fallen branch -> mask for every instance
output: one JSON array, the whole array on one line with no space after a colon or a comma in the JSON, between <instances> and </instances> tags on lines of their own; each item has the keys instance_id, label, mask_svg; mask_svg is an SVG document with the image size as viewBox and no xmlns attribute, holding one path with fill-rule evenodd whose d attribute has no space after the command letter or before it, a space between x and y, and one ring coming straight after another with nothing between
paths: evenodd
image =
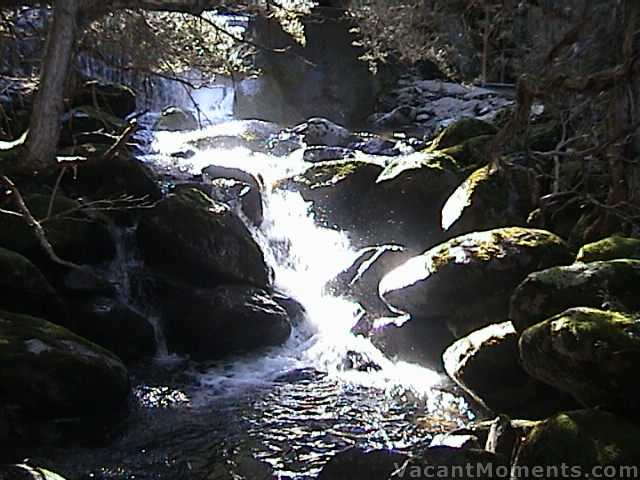
<instances>
[{"instance_id":1,"label":"fallen branch","mask_svg":"<svg viewBox=\"0 0 640 480\"><path fill-rule=\"evenodd\" d=\"M102 156L99 160L105 161L109 160L114 157L120 148L126 144L130 137L134 134L138 127L137 119L132 119L122 133L116 140L116 141Z\"/></svg>"}]
</instances>

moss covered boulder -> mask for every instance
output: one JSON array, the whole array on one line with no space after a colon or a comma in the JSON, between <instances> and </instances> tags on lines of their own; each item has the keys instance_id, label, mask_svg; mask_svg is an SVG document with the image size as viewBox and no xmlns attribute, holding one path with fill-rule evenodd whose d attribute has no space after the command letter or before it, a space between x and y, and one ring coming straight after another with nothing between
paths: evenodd
<instances>
[{"instance_id":1,"label":"moss covered boulder","mask_svg":"<svg viewBox=\"0 0 640 480\"><path fill-rule=\"evenodd\" d=\"M495 135L498 129L490 123L471 117L466 117L461 119L444 129L433 141L430 148L433 150L441 150L461 144L472 138L488 135Z\"/></svg>"},{"instance_id":2,"label":"moss covered boulder","mask_svg":"<svg viewBox=\"0 0 640 480\"><path fill-rule=\"evenodd\" d=\"M389 304L418 318L440 317L447 319L447 325L457 339L484 326L494 323L496 318L507 318L509 307L509 299L514 289L529 273L555 265L571 263L573 258L566 245L560 238L547 231L514 227L471 233L448 241L412 258L385 276L380 283L380 293Z\"/></svg>"},{"instance_id":3,"label":"moss covered boulder","mask_svg":"<svg viewBox=\"0 0 640 480\"><path fill-rule=\"evenodd\" d=\"M517 288L511 297L509 317L516 327L520 331L573 307L588 307L631 312L640 310L640 260L615 260L609 261L586 263L578 263L567 266L554 267L530 274Z\"/></svg>"},{"instance_id":4,"label":"moss covered boulder","mask_svg":"<svg viewBox=\"0 0 640 480\"><path fill-rule=\"evenodd\" d=\"M526 226L529 213L533 208L533 193L535 189L535 180L527 170L513 167L495 171L488 165L473 172L456 190L449 198L442 209L442 227L447 232L447 236L453 237L476 231L509 226Z\"/></svg>"},{"instance_id":5,"label":"moss covered boulder","mask_svg":"<svg viewBox=\"0 0 640 480\"><path fill-rule=\"evenodd\" d=\"M573 308L523 331L519 342L520 356L525 370L532 376L570 394L585 406L598 406L617 411L637 410L640 406L640 387L634 379L640 365L640 325L634 315L588 308Z\"/></svg>"},{"instance_id":6,"label":"moss covered boulder","mask_svg":"<svg viewBox=\"0 0 640 480\"><path fill-rule=\"evenodd\" d=\"M14 465L8 465L0 466L0 479L5 480L65 480L63 477L47 469L32 465L22 464L18 464Z\"/></svg>"},{"instance_id":7,"label":"moss covered boulder","mask_svg":"<svg viewBox=\"0 0 640 480\"><path fill-rule=\"evenodd\" d=\"M44 419L62 417L76 417L110 415L126 406L126 401L130 390L127 370L116 356L61 327L38 318L0 311L0 400L3 404L16 406L32 418Z\"/></svg>"},{"instance_id":8,"label":"moss covered boulder","mask_svg":"<svg viewBox=\"0 0 640 480\"><path fill-rule=\"evenodd\" d=\"M612 236L596 242L585 245L579 250L576 261L581 262L589 262L610 260L617 259L636 259L640 260L640 239L636 238L630 238L618 236Z\"/></svg>"},{"instance_id":9,"label":"moss covered boulder","mask_svg":"<svg viewBox=\"0 0 640 480\"><path fill-rule=\"evenodd\" d=\"M262 251L241 219L227 206L217 202L196 189L185 189L164 199L153 208L144 212L138 228L138 242L142 256L147 265L164 274L176 277L183 281L200 286L214 286L225 283L241 283L262 287L268 286L271 282L272 273L266 264Z\"/></svg>"},{"instance_id":10,"label":"moss covered boulder","mask_svg":"<svg viewBox=\"0 0 640 480\"><path fill-rule=\"evenodd\" d=\"M474 332L452 344L443 354L445 370L450 377L477 401L493 411L520 417L546 415L576 404L570 398L545 384L530 377L519 363L518 335L510 322L490 325Z\"/></svg>"},{"instance_id":11,"label":"moss covered boulder","mask_svg":"<svg viewBox=\"0 0 640 480\"><path fill-rule=\"evenodd\" d=\"M596 410L578 410L558 414L541 422L529 433L520 447L515 459L514 468L519 469L538 467L555 466L559 469L564 465L567 473L556 474L543 472L543 477L519 475L518 478L549 478L563 476L571 476L575 478L583 478L593 467L601 467L600 474L604 474L603 466L633 466L637 469L640 462L640 429L625 419L604 411ZM608 478L629 478L635 476L618 469L617 473Z\"/></svg>"},{"instance_id":12,"label":"moss covered boulder","mask_svg":"<svg viewBox=\"0 0 640 480\"><path fill-rule=\"evenodd\" d=\"M456 162L465 172L486 164L489 159L487 150L495 135L482 135L474 137L468 139L459 144L441 149L441 153L448 155L453 158Z\"/></svg>"},{"instance_id":13,"label":"moss covered boulder","mask_svg":"<svg viewBox=\"0 0 640 480\"><path fill-rule=\"evenodd\" d=\"M25 257L15 252L0 247L0 309L33 315L54 320L63 319L66 315L65 307L55 290L40 271Z\"/></svg>"},{"instance_id":14,"label":"moss covered boulder","mask_svg":"<svg viewBox=\"0 0 640 480\"><path fill-rule=\"evenodd\" d=\"M164 318L167 325L167 337L169 350L188 355L195 359L200 360L220 359L230 355L254 351L282 344L288 339L291 333L291 320L285 308L266 290L240 285L224 285L211 290L182 290L174 288L170 289L162 300Z\"/></svg>"},{"instance_id":15,"label":"moss covered boulder","mask_svg":"<svg viewBox=\"0 0 640 480\"><path fill-rule=\"evenodd\" d=\"M163 111L155 126L156 130L176 131L189 130L194 130L198 128L199 124L194 114L189 111L176 107L169 107Z\"/></svg>"},{"instance_id":16,"label":"moss covered boulder","mask_svg":"<svg viewBox=\"0 0 640 480\"><path fill-rule=\"evenodd\" d=\"M51 199L50 195L34 194L26 197L25 201L33 216L40 221L48 239L56 253L63 259L79 263L93 264L109 260L115 255L115 244L106 221L101 217L90 215L82 210L79 202L58 194L53 201L50 217L48 216ZM0 215L0 246L21 253L39 265L47 259L38 239L24 220L18 216L8 215ZM2 207L15 210L15 206L8 203Z\"/></svg>"}]
</instances>

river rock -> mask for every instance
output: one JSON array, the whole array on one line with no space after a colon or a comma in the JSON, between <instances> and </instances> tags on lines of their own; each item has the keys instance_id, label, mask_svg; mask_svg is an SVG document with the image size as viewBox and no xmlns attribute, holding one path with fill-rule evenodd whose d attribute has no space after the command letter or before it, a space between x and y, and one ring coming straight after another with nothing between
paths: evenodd
<instances>
[{"instance_id":1,"label":"river rock","mask_svg":"<svg viewBox=\"0 0 640 480\"><path fill-rule=\"evenodd\" d=\"M570 309L556 316L530 327L522 333L519 344L523 367L532 376L570 394L584 406L599 406L615 411L631 411L640 408L640 387L632 380L640 365L640 328L636 316L622 313L582 307Z\"/></svg>"},{"instance_id":2,"label":"river rock","mask_svg":"<svg viewBox=\"0 0 640 480\"><path fill-rule=\"evenodd\" d=\"M575 264L567 266L555 267L530 274L516 289L511 298L509 317L515 326L520 331L573 307L590 307L621 311L634 312L640 310L640 260L614 260L608 261Z\"/></svg>"},{"instance_id":3,"label":"river rock","mask_svg":"<svg viewBox=\"0 0 640 480\"><path fill-rule=\"evenodd\" d=\"M510 296L515 288L529 273L558 264L569 264L573 259L564 241L547 231L514 227L471 233L448 241L412 258L385 276L380 283L380 293L387 303L417 318L444 317L450 330L457 339L494 322L496 318L507 318Z\"/></svg>"},{"instance_id":4,"label":"river rock","mask_svg":"<svg viewBox=\"0 0 640 480\"><path fill-rule=\"evenodd\" d=\"M352 149L343 147L312 146L305 149L303 153L303 159L305 162L314 163L328 161L349 159L354 157L355 153Z\"/></svg>"},{"instance_id":5,"label":"river rock","mask_svg":"<svg viewBox=\"0 0 640 480\"><path fill-rule=\"evenodd\" d=\"M114 134L120 131L124 128L125 124L121 119L102 110L92 105L85 105L71 109L62 116L62 127L60 135L60 146L71 146L81 143L78 139L82 136L86 139L86 135L95 133L100 134ZM113 143L108 138L103 135L89 137L94 141L102 139L110 144Z\"/></svg>"},{"instance_id":6,"label":"river rock","mask_svg":"<svg viewBox=\"0 0 640 480\"><path fill-rule=\"evenodd\" d=\"M350 144L359 140L357 136L344 127L325 118L315 117L309 119L305 122L293 128L293 132L303 136L305 143L309 146L346 147Z\"/></svg>"},{"instance_id":7,"label":"river rock","mask_svg":"<svg viewBox=\"0 0 640 480\"><path fill-rule=\"evenodd\" d=\"M116 356L61 327L38 318L0 311L0 382L3 387L0 396L3 403L19 406L26 414L36 418L79 417L111 414L125 407L129 389L127 370Z\"/></svg>"},{"instance_id":8,"label":"river rock","mask_svg":"<svg viewBox=\"0 0 640 480\"><path fill-rule=\"evenodd\" d=\"M582 262L591 262L618 259L636 259L640 260L640 239L636 238L630 238L618 236L612 236L599 241L585 245L580 250L575 261Z\"/></svg>"},{"instance_id":9,"label":"river rock","mask_svg":"<svg viewBox=\"0 0 640 480\"><path fill-rule=\"evenodd\" d=\"M216 178L207 183L211 187L206 189L213 200L227 205L236 212L241 212L256 227L262 223L263 219L263 209L262 198L259 190L247 183L233 179L223 178Z\"/></svg>"},{"instance_id":10,"label":"river rock","mask_svg":"<svg viewBox=\"0 0 640 480\"><path fill-rule=\"evenodd\" d=\"M79 202L58 194L53 201L50 218L44 221L47 217L51 200L50 195L34 194L26 197L25 202L33 216L40 220L48 240L59 257L72 262L93 264L109 260L115 255L115 244L105 220L101 217L93 217L83 211ZM0 215L0 245L26 256L38 265L45 264L49 261L33 231L22 218L11 215ZM2 207L15 210L13 204Z\"/></svg>"},{"instance_id":11,"label":"river rock","mask_svg":"<svg viewBox=\"0 0 640 480\"><path fill-rule=\"evenodd\" d=\"M186 291L169 299L164 299L164 314L167 325L167 339L169 347L172 351L189 355L196 360L204 360L219 359L234 354L244 353L282 344L288 339L291 332L291 322L286 310L265 290L241 285L226 285L210 290Z\"/></svg>"},{"instance_id":12,"label":"river rock","mask_svg":"<svg viewBox=\"0 0 640 480\"><path fill-rule=\"evenodd\" d=\"M352 447L340 452L333 456L323 468L317 479L320 480L388 480L395 471L402 467L409 457L402 453L391 450L376 450L366 451L358 447Z\"/></svg>"},{"instance_id":13,"label":"river rock","mask_svg":"<svg viewBox=\"0 0 640 480\"><path fill-rule=\"evenodd\" d=\"M80 86L74 90L71 102L71 107L79 107L83 105L96 105L99 109L109 113L123 120L136 111L136 96L132 89L123 85L99 80L87 80Z\"/></svg>"},{"instance_id":14,"label":"river rock","mask_svg":"<svg viewBox=\"0 0 640 480\"><path fill-rule=\"evenodd\" d=\"M65 306L55 290L40 271L25 257L15 252L0 247L0 308L11 311L32 315L36 315L53 320L65 318L67 314Z\"/></svg>"},{"instance_id":15,"label":"river rock","mask_svg":"<svg viewBox=\"0 0 640 480\"><path fill-rule=\"evenodd\" d=\"M199 123L195 116L192 112L176 107L167 107L162 113L155 125L156 130L176 131L189 130L195 130L199 128Z\"/></svg>"},{"instance_id":16,"label":"river rock","mask_svg":"<svg viewBox=\"0 0 640 480\"><path fill-rule=\"evenodd\" d=\"M571 401L545 384L534 379L525 372L519 362L518 335L510 321L487 326L470 334L451 345L443 354L444 367L448 375L462 388L477 401L490 410L520 417L546 415L573 405Z\"/></svg>"},{"instance_id":17,"label":"river rock","mask_svg":"<svg viewBox=\"0 0 640 480\"><path fill-rule=\"evenodd\" d=\"M488 135L495 135L497 132L497 128L489 123L473 117L463 117L443 130L433 141L430 148L433 150L441 150L461 144L471 138Z\"/></svg>"},{"instance_id":18,"label":"river rock","mask_svg":"<svg viewBox=\"0 0 640 480\"><path fill-rule=\"evenodd\" d=\"M226 282L245 283L261 287L269 285L271 281L271 271L266 265L262 251L240 218L228 207L213 200L198 190L186 189L167 197L142 216L138 230L138 240L142 257L147 264L165 275L174 275L184 281L201 286L215 286Z\"/></svg>"},{"instance_id":19,"label":"river rock","mask_svg":"<svg viewBox=\"0 0 640 480\"><path fill-rule=\"evenodd\" d=\"M453 146L441 149L440 152L453 158L456 162L465 172L472 171L485 165L489 160L488 149L495 135L480 135L482 136L473 137L458 144Z\"/></svg>"},{"instance_id":20,"label":"river rock","mask_svg":"<svg viewBox=\"0 0 640 480\"><path fill-rule=\"evenodd\" d=\"M591 473L593 467L634 467L637 473L640 456L640 446L636 439L640 437L640 429L624 418L618 417L608 412L597 410L578 410L558 414L541 422L529 433L520 447L515 459L513 469L543 467L542 474L544 478L570 475L577 478ZM547 466L555 466L562 474L547 473L543 468ZM626 478L631 477L619 469L611 478ZM532 471L529 476L519 475L518 478L535 478ZM565 470L559 470L562 465Z\"/></svg>"},{"instance_id":21,"label":"river rock","mask_svg":"<svg viewBox=\"0 0 640 480\"><path fill-rule=\"evenodd\" d=\"M394 475L390 476L388 480L407 478L455 478L465 480L494 478L495 473L502 471L507 472L508 460L490 452L481 449L465 448L459 448L447 446L436 446L426 449L422 455L412 457L396 471Z\"/></svg>"},{"instance_id":22,"label":"river rock","mask_svg":"<svg viewBox=\"0 0 640 480\"><path fill-rule=\"evenodd\" d=\"M509 226L526 226L528 216L534 206L532 192L536 191L535 180L527 170L515 167L502 169L498 171L493 170L487 165L473 172L456 190L446 202L442 211L442 228L447 231L447 235L453 237L476 231Z\"/></svg>"}]
</instances>

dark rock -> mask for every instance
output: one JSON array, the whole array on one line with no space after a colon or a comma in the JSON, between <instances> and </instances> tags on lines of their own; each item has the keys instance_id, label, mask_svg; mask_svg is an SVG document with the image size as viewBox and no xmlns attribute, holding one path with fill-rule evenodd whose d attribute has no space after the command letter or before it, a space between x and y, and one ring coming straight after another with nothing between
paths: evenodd
<instances>
[{"instance_id":1,"label":"dark rock","mask_svg":"<svg viewBox=\"0 0 640 480\"><path fill-rule=\"evenodd\" d=\"M382 367L374 361L370 359L367 355L354 351L348 351L343 361L342 366L342 370L354 370L362 372L381 371Z\"/></svg>"},{"instance_id":2,"label":"dark rock","mask_svg":"<svg viewBox=\"0 0 640 480\"><path fill-rule=\"evenodd\" d=\"M308 367L308 368L297 369L283 374L277 377L273 382L280 383L307 383L316 381L323 378L327 376L326 372L321 372L313 368Z\"/></svg>"},{"instance_id":3,"label":"dark rock","mask_svg":"<svg viewBox=\"0 0 640 480\"><path fill-rule=\"evenodd\" d=\"M640 260L640 239L636 238L629 238L617 236L612 236L594 243L588 244L583 246L578 253L576 261L581 262L590 262L620 259L636 259Z\"/></svg>"},{"instance_id":4,"label":"dark rock","mask_svg":"<svg viewBox=\"0 0 640 480\"><path fill-rule=\"evenodd\" d=\"M492 453L479 449L458 448L446 446L435 446L427 449L422 456L411 457L390 479L411 478L430 478L428 477L467 479L487 479L494 478L493 473L498 472L500 466L506 473L509 460Z\"/></svg>"},{"instance_id":5,"label":"dark rock","mask_svg":"<svg viewBox=\"0 0 640 480\"><path fill-rule=\"evenodd\" d=\"M604 262L581 263L560 267L554 267L530 274L516 289L511 298L509 317L519 332L531 326L573 307L591 307L612 310L634 312L640 310L640 260L613 260Z\"/></svg>"},{"instance_id":6,"label":"dark rock","mask_svg":"<svg viewBox=\"0 0 640 480\"><path fill-rule=\"evenodd\" d=\"M26 197L25 201L33 216L41 221L48 240L59 257L73 262L93 264L109 260L115 255L115 242L104 219L100 217L93 217L83 211L80 203L58 194L53 201L50 218L45 221L41 220L47 218L51 199L50 195L34 194ZM20 217L3 214L0 218L0 245L24 255L39 265L47 264L49 260L38 239L26 222ZM3 206L14 210L13 206Z\"/></svg>"},{"instance_id":7,"label":"dark rock","mask_svg":"<svg viewBox=\"0 0 640 480\"><path fill-rule=\"evenodd\" d=\"M44 468L25 464L17 464L15 465L8 465L0 466L0 480L66 480L59 475Z\"/></svg>"},{"instance_id":8,"label":"dark rock","mask_svg":"<svg viewBox=\"0 0 640 480\"><path fill-rule=\"evenodd\" d=\"M175 107L168 107L163 111L154 128L157 130L176 131L189 130L194 130L199 128L199 124L197 119L191 112Z\"/></svg>"},{"instance_id":9,"label":"dark rock","mask_svg":"<svg viewBox=\"0 0 640 480\"><path fill-rule=\"evenodd\" d=\"M509 298L515 288L529 273L558 264L569 264L573 257L561 239L546 231L513 227L473 233L456 238L437 246L418 256L412 258L385 276L380 283L380 293L387 303L418 318L444 318L448 327L454 336L458 338L494 322L496 318L508 318Z\"/></svg>"},{"instance_id":10,"label":"dark rock","mask_svg":"<svg viewBox=\"0 0 640 480\"><path fill-rule=\"evenodd\" d=\"M33 418L45 418L96 416L111 414L125 407L129 389L127 370L116 356L61 327L37 318L0 311L0 383L2 387L0 394L3 403L17 405Z\"/></svg>"},{"instance_id":11,"label":"dark rock","mask_svg":"<svg viewBox=\"0 0 640 480\"><path fill-rule=\"evenodd\" d=\"M408 458L406 455L392 450L378 450L366 451L357 447L353 447L338 453L333 457L329 461L324 467L318 477L318 480L388 480L393 472L401 468Z\"/></svg>"},{"instance_id":12,"label":"dark rock","mask_svg":"<svg viewBox=\"0 0 640 480\"><path fill-rule=\"evenodd\" d=\"M316 146L312 146L305 149L303 153L303 160L306 162L315 163L327 161L351 159L355 156L355 152L351 148L338 147Z\"/></svg>"},{"instance_id":13,"label":"dark rock","mask_svg":"<svg viewBox=\"0 0 640 480\"><path fill-rule=\"evenodd\" d=\"M171 298L162 298L164 315L167 326L167 338L170 349L175 352L189 354L193 359L201 360L220 359L233 354L243 353L278 345L283 343L288 339L291 332L291 322L285 309L274 300L266 290L252 287L239 286L221 286L210 291L206 290L180 291Z\"/></svg>"},{"instance_id":14,"label":"dark rock","mask_svg":"<svg viewBox=\"0 0 640 480\"><path fill-rule=\"evenodd\" d=\"M579 410L559 414L547 419L536 426L526 437L517 454L513 467L518 469L542 467L542 475L546 478L553 476L582 476L592 471L594 467L639 467L640 445L637 440L640 436L640 430L626 419L618 417L610 413L597 410ZM555 466L559 474L547 473L546 466ZM519 478L540 478L531 470L529 475L519 475ZM610 478L625 478L623 471L618 469L618 474Z\"/></svg>"},{"instance_id":15,"label":"dark rock","mask_svg":"<svg viewBox=\"0 0 640 480\"><path fill-rule=\"evenodd\" d=\"M213 200L226 204L236 212L242 212L254 226L259 226L263 220L263 206L260 191L248 184L237 180L224 178L216 178L208 183L210 186L208 193Z\"/></svg>"},{"instance_id":16,"label":"dark rock","mask_svg":"<svg viewBox=\"0 0 640 480\"><path fill-rule=\"evenodd\" d=\"M113 134L123 129L125 123L120 119L106 112L89 105L84 105L72 109L64 114L62 120L62 128L60 136L60 146L71 146L79 143L78 140L80 135L93 134Z\"/></svg>"},{"instance_id":17,"label":"dark rock","mask_svg":"<svg viewBox=\"0 0 640 480\"><path fill-rule=\"evenodd\" d=\"M640 409L640 387L633 379L640 364L640 326L635 315L603 311L590 308L573 308L525 330L519 341L520 356L524 368L531 376L570 394L584 406L598 406L615 411L632 411Z\"/></svg>"},{"instance_id":18,"label":"dark rock","mask_svg":"<svg viewBox=\"0 0 640 480\"><path fill-rule=\"evenodd\" d=\"M195 189L188 189L169 196L160 202L152 209L146 211L140 222L138 229L138 238L141 254L146 263L158 271L168 275L175 275L184 281L201 286L213 286L225 283L245 283L261 287L267 287L271 281L271 272L266 264L261 250L240 218L226 206L215 201Z\"/></svg>"},{"instance_id":19,"label":"dark rock","mask_svg":"<svg viewBox=\"0 0 640 480\"><path fill-rule=\"evenodd\" d=\"M359 141L359 137L344 127L325 118L318 117L314 117L293 128L292 132L301 135L308 146L343 147L348 147L351 143Z\"/></svg>"},{"instance_id":20,"label":"dark rock","mask_svg":"<svg viewBox=\"0 0 640 480\"><path fill-rule=\"evenodd\" d=\"M443 154L447 154L455 160L458 165L466 171L472 170L480 167L486 164L489 160L487 149L495 135L480 135L468 139L459 144L450 147L444 148L440 150Z\"/></svg>"},{"instance_id":21,"label":"dark rock","mask_svg":"<svg viewBox=\"0 0 640 480\"><path fill-rule=\"evenodd\" d=\"M297 325L303 321L307 314L305 307L292 297L282 292L275 290L270 292L271 298L283 308L287 313L291 321L292 325Z\"/></svg>"},{"instance_id":22,"label":"dark rock","mask_svg":"<svg viewBox=\"0 0 640 480\"><path fill-rule=\"evenodd\" d=\"M373 119L373 125L378 128L391 128L405 125L413 122L417 114L416 108L406 105L401 105L389 112L377 115L375 119Z\"/></svg>"},{"instance_id":23,"label":"dark rock","mask_svg":"<svg viewBox=\"0 0 640 480\"><path fill-rule=\"evenodd\" d=\"M52 320L58 320L66 317L67 313L64 305L57 293L44 276L28 259L17 253L0 247L0 308L14 312L40 316Z\"/></svg>"},{"instance_id":24,"label":"dark rock","mask_svg":"<svg viewBox=\"0 0 640 480\"><path fill-rule=\"evenodd\" d=\"M443 359L446 371L450 377L478 402L494 412L501 412L520 417L532 417L545 416L563 409L574 406L573 402L562 394L529 376L519 363L518 336L510 321L500 324L489 325L457 341L444 352Z\"/></svg>"},{"instance_id":25,"label":"dark rock","mask_svg":"<svg viewBox=\"0 0 640 480\"><path fill-rule=\"evenodd\" d=\"M80 87L75 89L71 105L72 108L79 107L85 105L93 105L103 111L123 120L136 111L136 95L131 89L123 85L97 80L90 80L83 83Z\"/></svg>"},{"instance_id":26,"label":"dark rock","mask_svg":"<svg viewBox=\"0 0 640 480\"><path fill-rule=\"evenodd\" d=\"M472 138L487 135L494 135L498 132L496 127L484 121L470 117L466 117L459 120L443 130L433 141L431 147L432 150L441 150L458 145Z\"/></svg>"}]
</instances>

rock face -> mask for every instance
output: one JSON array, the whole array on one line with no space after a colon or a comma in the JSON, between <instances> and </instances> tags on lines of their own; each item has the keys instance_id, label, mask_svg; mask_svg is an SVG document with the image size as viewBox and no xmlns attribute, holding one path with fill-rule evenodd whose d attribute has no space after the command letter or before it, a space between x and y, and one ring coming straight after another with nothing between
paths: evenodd
<instances>
[{"instance_id":1,"label":"rock face","mask_svg":"<svg viewBox=\"0 0 640 480\"><path fill-rule=\"evenodd\" d=\"M326 464L318 477L318 480L387 480L399 468L407 461L408 457L404 454L390 450L374 450L367 452L357 447L353 447L338 453Z\"/></svg>"},{"instance_id":2,"label":"rock face","mask_svg":"<svg viewBox=\"0 0 640 480\"><path fill-rule=\"evenodd\" d=\"M591 262L618 259L636 259L640 260L640 239L634 238L629 238L617 236L612 236L597 242L591 243L583 246L578 253L576 260L579 262Z\"/></svg>"},{"instance_id":3,"label":"rock face","mask_svg":"<svg viewBox=\"0 0 640 480\"><path fill-rule=\"evenodd\" d=\"M66 317L66 308L54 289L39 270L26 258L19 254L0 247L0 308L20 313L40 316L44 318L57 319Z\"/></svg>"},{"instance_id":4,"label":"rock face","mask_svg":"<svg viewBox=\"0 0 640 480\"><path fill-rule=\"evenodd\" d=\"M491 171L491 167L487 165L473 172L456 190L447 201L442 210L442 226L449 236L458 236L475 231L510 226L527 226L527 216L533 208L533 204L531 192L536 190L535 181L526 170L515 167L495 172Z\"/></svg>"},{"instance_id":5,"label":"rock face","mask_svg":"<svg viewBox=\"0 0 640 480\"><path fill-rule=\"evenodd\" d=\"M633 379L640 364L640 327L635 316L586 308L573 308L534 326L524 331L519 342L520 354L524 368L532 376L570 394L585 406L599 406L615 411L637 410L640 406L639 398L640 388Z\"/></svg>"},{"instance_id":6,"label":"rock face","mask_svg":"<svg viewBox=\"0 0 640 480\"><path fill-rule=\"evenodd\" d=\"M638 466L640 457L640 449L637 439L640 435L640 430L625 419L604 411L594 410L577 410L556 415L540 423L528 435L520 447L513 467L558 466L564 465L583 468L581 472L571 472L574 476L583 474L595 466ZM620 473L616 478L624 478L624 474Z\"/></svg>"},{"instance_id":7,"label":"rock face","mask_svg":"<svg viewBox=\"0 0 640 480\"><path fill-rule=\"evenodd\" d=\"M210 291L194 291L173 299L165 305L165 318L167 322L169 348L173 351L189 354L192 358L200 360L223 358L232 354L242 353L280 344L287 340L291 332L291 322L286 310L265 290L251 287L239 286L222 286Z\"/></svg>"},{"instance_id":8,"label":"rock face","mask_svg":"<svg viewBox=\"0 0 640 480\"><path fill-rule=\"evenodd\" d=\"M138 238L141 253L147 265L166 275L175 275L182 280L200 286L214 286L224 283L242 283L263 287L270 285L271 273L266 264L261 250L240 218L225 205L216 202L196 189L187 189L170 196L158 203L155 208L148 210L141 220L138 230Z\"/></svg>"},{"instance_id":9,"label":"rock face","mask_svg":"<svg viewBox=\"0 0 640 480\"><path fill-rule=\"evenodd\" d=\"M61 327L37 318L0 311L0 382L2 386L1 399L4 404L17 405L27 414L35 418L77 417L112 414L125 406L129 390L127 370L116 356Z\"/></svg>"},{"instance_id":10,"label":"rock face","mask_svg":"<svg viewBox=\"0 0 640 480\"><path fill-rule=\"evenodd\" d=\"M615 260L572 265L552 268L530 274L518 287L512 295L509 316L516 328L520 331L560 313L572 307L590 307L632 312L640 310L640 260Z\"/></svg>"},{"instance_id":11,"label":"rock face","mask_svg":"<svg viewBox=\"0 0 640 480\"><path fill-rule=\"evenodd\" d=\"M496 318L508 318L509 298L514 289L529 273L554 265L571 263L572 257L566 245L560 238L546 231L513 227L473 233L456 238L437 246L418 256L412 258L383 278L380 284L380 293L389 304L418 318L446 318L449 329L458 338L484 326L494 323Z\"/></svg>"},{"instance_id":12,"label":"rock face","mask_svg":"<svg viewBox=\"0 0 640 480\"><path fill-rule=\"evenodd\" d=\"M474 398L490 410L520 417L545 415L571 405L572 403L548 386L530 377L519 363L518 335L510 322L487 326L474 332L456 342L447 349L443 355L445 369L448 375Z\"/></svg>"},{"instance_id":13,"label":"rock face","mask_svg":"<svg viewBox=\"0 0 640 480\"><path fill-rule=\"evenodd\" d=\"M42 222L46 235L54 250L61 258L79 263L97 263L111 259L115 253L115 245L105 221L99 218L93 218L79 209L80 205L78 202L57 194L53 203L50 219ZM0 220L0 245L6 248L22 254L33 260L37 264L48 261L46 255L43 251L37 238L27 224L22 218L10 215L1 215ZM41 220L46 218L49 210L50 195L35 194L26 197L25 201L31 212L35 218Z\"/></svg>"}]
</instances>

